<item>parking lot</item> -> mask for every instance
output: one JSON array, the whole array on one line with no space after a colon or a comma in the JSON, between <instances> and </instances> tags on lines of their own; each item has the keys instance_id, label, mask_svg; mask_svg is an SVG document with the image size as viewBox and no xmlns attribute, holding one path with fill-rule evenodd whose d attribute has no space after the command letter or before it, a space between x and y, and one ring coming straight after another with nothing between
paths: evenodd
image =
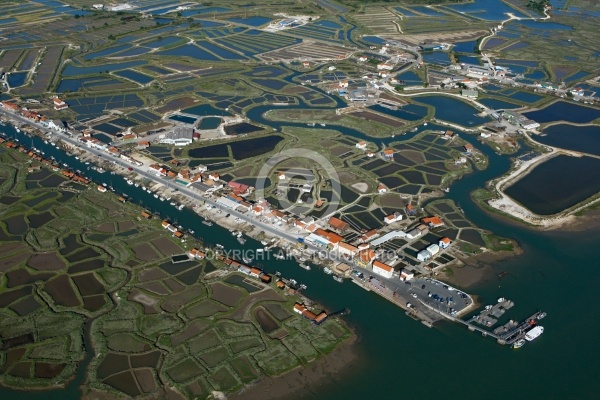
<instances>
[{"instance_id":1,"label":"parking lot","mask_svg":"<svg viewBox=\"0 0 600 400\"><path fill-rule=\"evenodd\" d=\"M410 281L411 287L409 291L412 297L426 304L435 309L451 315L455 315L472 304L472 299L463 292L435 279L425 278L418 278Z\"/></svg>"}]
</instances>

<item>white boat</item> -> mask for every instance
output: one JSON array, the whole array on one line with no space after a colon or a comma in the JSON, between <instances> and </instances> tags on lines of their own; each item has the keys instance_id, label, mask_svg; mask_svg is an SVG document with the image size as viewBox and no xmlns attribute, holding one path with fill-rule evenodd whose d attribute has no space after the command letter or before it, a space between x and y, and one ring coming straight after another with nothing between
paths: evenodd
<instances>
[{"instance_id":1,"label":"white boat","mask_svg":"<svg viewBox=\"0 0 600 400\"><path fill-rule=\"evenodd\" d=\"M526 342L526 340L524 339L520 339L514 343L512 347L515 349L517 349L523 346Z\"/></svg>"},{"instance_id":2,"label":"white boat","mask_svg":"<svg viewBox=\"0 0 600 400\"><path fill-rule=\"evenodd\" d=\"M304 269L307 270L311 270L311 267L308 265L303 263L299 263L299 266Z\"/></svg>"},{"instance_id":3,"label":"white boat","mask_svg":"<svg viewBox=\"0 0 600 400\"><path fill-rule=\"evenodd\" d=\"M246 239L245 239L242 237L238 236L237 239L240 244L244 244L246 243Z\"/></svg>"},{"instance_id":4,"label":"white boat","mask_svg":"<svg viewBox=\"0 0 600 400\"><path fill-rule=\"evenodd\" d=\"M327 267L325 267L323 271L324 273L329 275L333 273L333 271Z\"/></svg>"},{"instance_id":5,"label":"white boat","mask_svg":"<svg viewBox=\"0 0 600 400\"><path fill-rule=\"evenodd\" d=\"M281 260L285 258L286 257L282 254L275 254L274 257L279 260Z\"/></svg>"},{"instance_id":6,"label":"white boat","mask_svg":"<svg viewBox=\"0 0 600 400\"><path fill-rule=\"evenodd\" d=\"M183 210L184 206L182 203L179 207L176 208L179 210Z\"/></svg>"},{"instance_id":7,"label":"white boat","mask_svg":"<svg viewBox=\"0 0 600 400\"><path fill-rule=\"evenodd\" d=\"M213 226L213 223L212 222L207 220L203 220L202 223L205 225L209 226Z\"/></svg>"},{"instance_id":8,"label":"white boat","mask_svg":"<svg viewBox=\"0 0 600 400\"><path fill-rule=\"evenodd\" d=\"M536 326L526 333L525 338L528 341L532 341L534 340L541 335L544 331L544 327L540 326Z\"/></svg>"},{"instance_id":9,"label":"white boat","mask_svg":"<svg viewBox=\"0 0 600 400\"><path fill-rule=\"evenodd\" d=\"M139 184L135 183L134 185L135 187L139 187Z\"/></svg>"},{"instance_id":10,"label":"white boat","mask_svg":"<svg viewBox=\"0 0 600 400\"><path fill-rule=\"evenodd\" d=\"M545 312L541 312L537 317L538 320L540 320L546 317L547 314Z\"/></svg>"},{"instance_id":11,"label":"white boat","mask_svg":"<svg viewBox=\"0 0 600 400\"><path fill-rule=\"evenodd\" d=\"M497 302L500 303L506 301L506 299L502 297L498 299Z\"/></svg>"},{"instance_id":12,"label":"white boat","mask_svg":"<svg viewBox=\"0 0 600 400\"><path fill-rule=\"evenodd\" d=\"M324 123L319 124L323 127L324 127L327 125Z\"/></svg>"},{"instance_id":13,"label":"white boat","mask_svg":"<svg viewBox=\"0 0 600 400\"><path fill-rule=\"evenodd\" d=\"M170 202L171 207L172 206L176 206L176 203L174 202Z\"/></svg>"},{"instance_id":14,"label":"white boat","mask_svg":"<svg viewBox=\"0 0 600 400\"><path fill-rule=\"evenodd\" d=\"M78 160L79 160L79 157L75 156L75 159ZM47 142L48 141L44 142L47 143Z\"/></svg>"},{"instance_id":15,"label":"white boat","mask_svg":"<svg viewBox=\"0 0 600 400\"><path fill-rule=\"evenodd\" d=\"M156 194L153 195L155 196L153 197L158 198L158 195Z\"/></svg>"},{"instance_id":16,"label":"white boat","mask_svg":"<svg viewBox=\"0 0 600 400\"><path fill-rule=\"evenodd\" d=\"M250 264L252 261L253 260L245 256L243 256L242 259L246 264Z\"/></svg>"},{"instance_id":17,"label":"white boat","mask_svg":"<svg viewBox=\"0 0 600 400\"><path fill-rule=\"evenodd\" d=\"M343 278L337 275L333 275L333 279L337 282L341 283L343 282Z\"/></svg>"},{"instance_id":18,"label":"white boat","mask_svg":"<svg viewBox=\"0 0 600 400\"><path fill-rule=\"evenodd\" d=\"M261 244L263 245L267 245L269 243L265 240L261 240Z\"/></svg>"},{"instance_id":19,"label":"white boat","mask_svg":"<svg viewBox=\"0 0 600 400\"><path fill-rule=\"evenodd\" d=\"M146 191L147 190L145 186L142 186L142 190Z\"/></svg>"},{"instance_id":20,"label":"white boat","mask_svg":"<svg viewBox=\"0 0 600 400\"><path fill-rule=\"evenodd\" d=\"M489 310L493 307L491 305L487 305L486 307L485 305L485 310Z\"/></svg>"},{"instance_id":21,"label":"white boat","mask_svg":"<svg viewBox=\"0 0 600 400\"><path fill-rule=\"evenodd\" d=\"M132 185L133 183L131 180L127 179L126 182L128 185Z\"/></svg>"},{"instance_id":22,"label":"white boat","mask_svg":"<svg viewBox=\"0 0 600 400\"><path fill-rule=\"evenodd\" d=\"M160 198L159 196L159 200L161 201L165 201L165 198L161 196Z\"/></svg>"}]
</instances>

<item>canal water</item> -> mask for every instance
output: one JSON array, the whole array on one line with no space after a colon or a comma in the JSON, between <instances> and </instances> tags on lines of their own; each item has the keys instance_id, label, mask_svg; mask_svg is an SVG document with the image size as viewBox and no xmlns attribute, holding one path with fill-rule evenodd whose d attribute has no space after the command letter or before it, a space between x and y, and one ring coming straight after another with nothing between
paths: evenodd
<instances>
[{"instance_id":1,"label":"canal water","mask_svg":"<svg viewBox=\"0 0 600 400\"><path fill-rule=\"evenodd\" d=\"M290 398L322 399L391 398L432 398L436 396L487 399L519 398L518 393L535 393L535 398L588 398L600 388L596 375L600 362L594 351L596 333L600 327L599 313L595 303L600 271L596 266L596 247L600 234L598 229L581 233L563 232L546 233L534 231L488 214L479 208L470 198L470 192L509 170L509 158L497 155L487 147L479 146L491 162L487 170L466 176L454 184L449 196L460 204L467 217L477 225L500 235L516 239L525 251L522 255L492 265L495 271L508 273L503 279L491 277L468 291L479 296L484 303L493 302L502 295L517 303L507 314L514 319L524 318L540 308L549 313L543 323L547 331L540 338L518 350L509 349L453 323L443 323L431 329L405 316L402 310L376 295L348 282L340 284L316 269L309 271L299 268L296 263L284 260L262 261L262 268L269 272L278 271L307 285L306 295L320 302L331 312L348 306L353 312L343 318L355 329L359 338L355 346L359 359L338 374L329 377L326 384L319 386L318 392L308 391L290 394ZM112 185L118 193L125 193L142 206L194 231L209 245L219 243L228 248L259 248L260 244L250 238L243 247L227 230L217 226L206 227L195 213L187 209L180 211L140 189L126 184L121 176L87 170L85 164L36 138L29 138L10 127L0 127L0 131L17 138L26 146L35 146L56 159L82 171L96 182ZM27 393L27 398L54 399L76 399L80 396L78 388L84 381L84 368L80 368L76 379L64 390ZM248 116L254 121L277 127L303 124L273 123L262 118L264 112L276 106L254 108ZM23 392L0 388L0 396L4 399L21 399ZM360 139L368 139L364 134L349 128L327 126ZM401 140L388 138L382 142ZM427 128L442 129L430 124ZM471 112L463 118L473 118Z\"/></svg>"}]
</instances>

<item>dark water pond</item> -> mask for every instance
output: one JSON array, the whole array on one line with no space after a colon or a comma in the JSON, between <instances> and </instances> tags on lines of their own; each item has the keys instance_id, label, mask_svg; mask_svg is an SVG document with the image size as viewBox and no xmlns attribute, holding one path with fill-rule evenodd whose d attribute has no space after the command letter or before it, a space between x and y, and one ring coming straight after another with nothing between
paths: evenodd
<instances>
[{"instance_id":1,"label":"dark water pond","mask_svg":"<svg viewBox=\"0 0 600 400\"><path fill-rule=\"evenodd\" d=\"M526 117L540 123L544 123L562 120L575 123L588 123L600 117L600 109L593 108L566 101L558 101L540 110L524 113Z\"/></svg>"},{"instance_id":2,"label":"dark water pond","mask_svg":"<svg viewBox=\"0 0 600 400\"><path fill-rule=\"evenodd\" d=\"M600 156L600 126L574 126L566 124L557 124L544 129L545 136L535 137L536 141L552 146L570 150L579 151Z\"/></svg>"},{"instance_id":3,"label":"dark water pond","mask_svg":"<svg viewBox=\"0 0 600 400\"><path fill-rule=\"evenodd\" d=\"M505 190L505 193L521 204L535 213L542 215L552 215L577 204L594 195L600 191L600 159L585 157L578 158L560 155L549 160L536 167L528 174Z\"/></svg>"}]
</instances>

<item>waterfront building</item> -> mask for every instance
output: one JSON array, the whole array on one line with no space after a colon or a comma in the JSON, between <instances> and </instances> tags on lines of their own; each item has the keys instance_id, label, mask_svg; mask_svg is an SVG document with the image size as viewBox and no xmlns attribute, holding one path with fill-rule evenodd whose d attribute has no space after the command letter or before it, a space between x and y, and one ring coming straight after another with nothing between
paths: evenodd
<instances>
[{"instance_id":1,"label":"waterfront building","mask_svg":"<svg viewBox=\"0 0 600 400\"><path fill-rule=\"evenodd\" d=\"M436 228L444 226L444 222L442 220L439 216L433 216L429 217L421 218L420 223L425 224L431 228Z\"/></svg>"},{"instance_id":2,"label":"waterfront building","mask_svg":"<svg viewBox=\"0 0 600 400\"><path fill-rule=\"evenodd\" d=\"M478 94L477 90L469 89L463 89L461 92L461 96L471 98L477 98L478 96Z\"/></svg>"},{"instance_id":3,"label":"waterfront building","mask_svg":"<svg viewBox=\"0 0 600 400\"><path fill-rule=\"evenodd\" d=\"M536 129L536 128L540 127L540 124L532 120L527 119L522 121L521 120L520 125L521 127L526 130Z\"/></svg>"},{"instance_id":4,"label":"waterfront building","mask_svg":"<svg viewBox=\"0 0 600 400\"><path fill-rule=\"evenodd\" d=\"M402 269L400 276L400 279L406 281L408 281L414 278L414 274L413 272L406 269Z\"/></svg>"},{"instance_id":5,"label":"waterfront building","mask_svg":"<svg viewBox=\"0 0 600 400\"><path fill-rule=\"evenodd\" d=\"M447 237L444 237L439 240L438 245L441 249L445 249L449 247L451 243L451 239Z\"/></svg>"},{"instance_id":6,"label":"waterfront building","mask_svg":"<svg viewBox=\"0 0 600 400\"><path fill-rule=\"evenodd\" d=\"M389 215L388 214L385 218L384 216L384 222L388 225L401 220L403 219L403 215L401 213L397 212L394 213Z\"/></svg>"},{"instance_id":7,"label":"waterfront building","mask_svg":"<svg viewBox=\"0 0 600 400\"><path fill-rule=\"evenodd\" d=\"M422 262L426 261L431 258L431 253L430 253L426 250L421 250L417 255L417 260L421 261Z\"/></svg>"},{"instance_id":8,"label":"waterfront building","mask_svg":"<svg viewBox=\"0 0 600 400\"><path fill-rule=\"evenodd\" d=\"M348 223L342 220L335 217L330 217L328 221L328 224L330 228L342 234L346 232L350 227Z\"/></svg>"},{"instance_id":9,"label":"waterfront building","mask_svg":"<svg viewBox=\"0 0 600 400\"><path fill-rule=\"evenodd\" d=\"M367 266L376 258L376 254L373 250L369 249L365 249L360 251L359 252L355 258L354 261L358 264L362 266Z\"/></svg>"},{"instance_id":10,"label":"waterfront building","mask_svg":"<svg viewBox=\"0 0 600 400\"><path fill-rule=\"evenodd\" d=\"M440 247L436 244L430 244L426 249L431 255L432 257L439 253L440 249Z\"/></svg>"},{"instance_id":11,"label":"waterfront building","mask_svg":"<svg viewBox=\"0 0 600 400\"><path fill-rule=\"evenodd\" d=\"M413 240L421 236L422 234L421 230L420 230L416 228L414 229L413 229L406 234L407 239L412 240Z\"/></svg>"},{"instance_id":12,"label":"waterfront building","mask_svg":"<svg viewBox=\"0 0 600 400\"><path fill-rule=\"evenodd\" d=\"M392 267L377 260L376 259L373 263L373 272L388 279L393 277L393 273L394 271L393 267Z\"/></svg>"},{"instance_id":13,"label":"waterfront building","mask_svg":"<svg viewBox=\"0 0 600 400\"><path fill-rule=\"evenodd\" d=\"M344 242L339 242L338 245L337 249L340 254L346 255L353 256L358 252L358 248L357 247Z\"/></svg>"},{"instance_id":14,"label":"waterfront building","mask_svg":"<svg viewBox=\"0 0 600 400\"><path fill-rule=\"evenodd\" d=\"M65 109L69 107L67 103L64 102L64 101L57 97L56 96L53 100L53 106L55 110L61 110Z\"/></svg>"},{"instance_id":15,"label":"waterfront building","mask_svg":"<svg viewBox=\"0 0 600 400\"><path fill-rule=\"evenodd\" d=\"M193 137L194 129L190 127L176 127L173 131L159 137L159 143L172 145L179 146L185 146L191 144L193 141Z\"/></svg>"},{"instance_id":16,"label":"waterfront building","mask_svg":"<svg viewBox=\"0 0 600 400\"><path fill-rule=\"evenodd\" d=\"M389 160L393 160L394 156L394 151L395 150L387 148L389 149L385 149L382 153L382 157L386 160L391 161Z\"/></svg>"}]
</instances>

